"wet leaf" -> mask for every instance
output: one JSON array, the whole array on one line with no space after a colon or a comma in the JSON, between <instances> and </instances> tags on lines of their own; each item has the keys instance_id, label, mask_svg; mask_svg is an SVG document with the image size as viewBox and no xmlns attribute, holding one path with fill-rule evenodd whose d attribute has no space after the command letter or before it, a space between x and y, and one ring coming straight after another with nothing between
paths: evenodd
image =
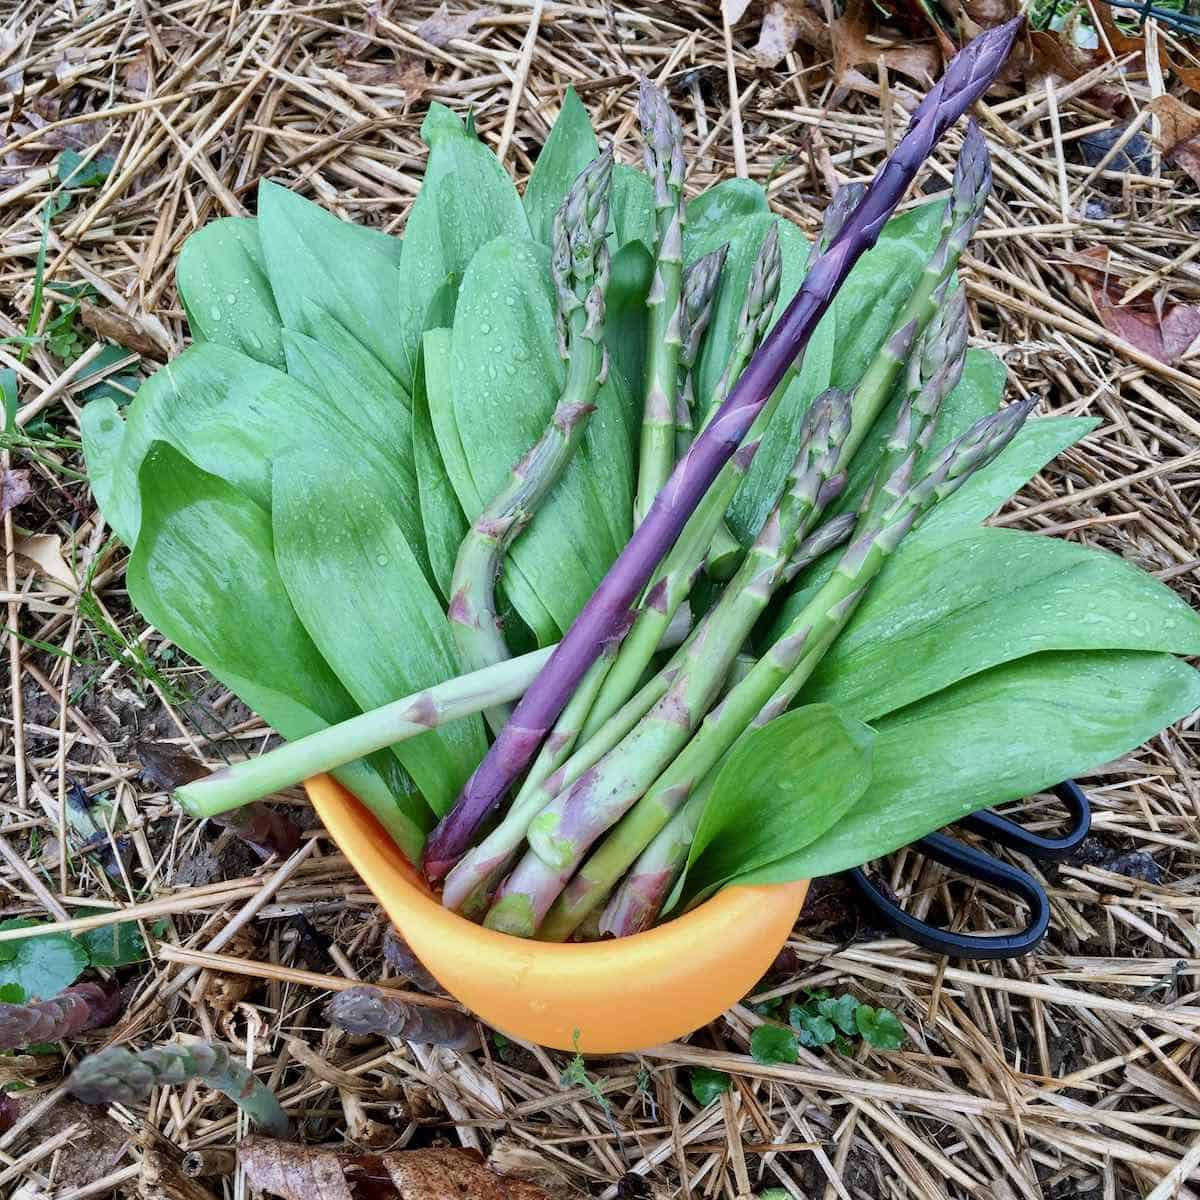
<instances>
[{"instance_id":1,"label":"wet leaf","mask_svg":"<svg viewBox=\"0 0 1200 1200\"><path fill-rule=\"evenodd\" d=\"M866 14L869 8L865 0L848 0L843 14L834 20L831 31L834 55L835 73L841 87L848 86L850 73L859 66L876 66L881 59L890 71L897 72L923 86L940 73L941 55L934 44L895 45L888 48L870 40Z\"/></svg>"},{"instance_id":2,"label":"wet leaf","mask_svg":"<svg viewBox=\"0 0 1200 1200\"><path fill-rule=\"evenodd\" d=\"M588 113L573 88L569 87L564 96L561 110L545 143L538 154L533 171L525 190L523 201L533 239L545 245L551 245L554 217L571 185L579 174L598 154L598 146Z\"/></svg>"},{"instance_id":3,"label":"wet leaf","mask_svg":"<svg viewBox=\"0 0 1200 1200\"><path fill-rule=\"evenodd\" d=\"M50 933L39 935L35 933L24 939L0 942L0 986L14 984L21 988L27 1000L47 1000L74 982L90 963L89 952L82 942L65 933ZM0 930L29 929L35 931L40 922L21 918L0 922Z\"/></svg>"}]
</instances>

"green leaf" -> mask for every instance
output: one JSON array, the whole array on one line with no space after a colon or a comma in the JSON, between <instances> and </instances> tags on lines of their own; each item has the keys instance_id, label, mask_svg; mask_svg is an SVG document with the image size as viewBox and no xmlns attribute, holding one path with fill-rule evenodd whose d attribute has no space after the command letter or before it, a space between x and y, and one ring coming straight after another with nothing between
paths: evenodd
<instances>
[{"instance_id":1,"label":"green leaf","mask_svg":"<svg viewBox=\"0 0 1200 1200\"><path fill-rule=\"evenodd\" d=\"M58 180L64 187L81 188L89 188L98 186L106 180L115 166L115 158L98 155L85 162L83 156L72 148L63 149L57 161L56 172Z\"/></svg>"},{"instance_id":2,"label":"green leaf","mask_svg":"<svg viewBox=\"0 0 1200 1200\"><path fill-rule=\"evenodd\" d=\"M852 995L845 993L836 998L828 997L817 1000L817 1011L824 1017L833 1022L842 1033L851 1036L857 1034L856 1014L859 1004Z\"/></svg>"},{"instance_id":3,"label":"green leaf","mask_svg":"<svg viewBox=\"0 0 1200 1200\"><path fill-rule=\"evenodd\" d=\"M872 780L864 796L833 828L797 853L740 877L738 883L780 882L831 874L880 857L970 813L1033 794L1120 757L1200 706L1200 673L1167 654L1130 651L1081 651L1030 655L976 675L877 721Z\"/></svg>"},{"instance_id":4,"label":"green leaf","mask_svg":"<svg viewBox=\"0 0 1200 1200\"><path fill-rule=\"evenodd\" d=\"M460 544L467 531L467 522L440 454L433 427L425 381L424 352L419 358L412 397L413 449L421 517L432 574L443 600L449 602L453 572Z\"/></svg>"},{"instance_id":5,"label":"green leaf","mask_svg":"<svg viewBox=\"0 0 1200 1200\"><path fill-rule=\"evenodd\" d=\"M11 368L0 369L0 397L2 397L4 414L3 431L10 434L16 427L16 418L18 403L18 395L17 378L15 370Z\"/></svg>"},{"instance_id":6,"label":"green leaf","mask_svg":"<svg viewBox=\"0 0 1200 1200\"><path fill-rule=\"evenodd\" d=\"M528 238L531 227L513 182L485 145L443 104L431 104L420 134L430 148L421 190L407 218L401 265L400 311L388 334L404 364L403 382L411 393L420 343L431 302L449 275L460 281L479 248L502 233Z\"/></svg>"},{"instance_id":7,"label":"green leaf","mask_svg":"<svg viewBox=\"0 0 1200 1200\"><path fill-rule=\"evenodd\" d=\"M314 336L284 330L283 341L290 376L323 397L331 410L340 412L358 428L365 443L356 451L370 458L374 469L386 472L392 489L389 506L425 576L432 580L419 499L419 485L413 456L411 399L396 380L330 316L310 305L306 309L306 323Z\"/></svg>"},{"instance_id":8,"label":"green leaf","mask_svg":"<svg viewBox=\"0 0 1200 1200\"><path fill-rule=\"evenodd\" d=\"M29 1000L49 999L76 980L89 964L89 956L84 946L69 934L60 933L32 934L27 938L0 943L0 986L17 985ZM0 930L37 929L39 922L18 917L0 923Z\"/></svg>"},{"instance_id":9,"label":"green leaf","mask_svg":"<svg viewBox=\"0 0 1200 1200\"><path fill-rule=\"evenodd\" d=\"M1160 581L1105 551L1032 533L983 527L953 539L905 542L878 578L847 627L822 660L802 694L806 701L824 701L868 722L988 668L1035 652L1122 649L1170 652L1187 656L1200 655L1200 615Z\"/></svg>"},{"instance_id":10,"label":"green leaf","mask_svg":"<svg viewBox=\"0 0 1200 1200\"><path fill-rule=\"evenodd\" d=\"M359 453L337 454L319 446L280 459L275 465L272 510L276 563L294 607L321 655L363 711L374 708L458 674L457 656L447 620L406 540L399 521L390 480ZM487 748L481 718L471 717L398 744L394 751L436 814L446 812Z\"/></svg>"},{"instance_id":11,"label":"green leaf","mask_svg":"<svg viewBox=\"0 0 1200 1200\"><path fill-rule=\"evenodd\" d=\"M611 220L611 237L610 246L614 254L622 247L636 240L652 253L656 250L657 234L652 185L643 172L618 162L613 167L610 208Z\"/></svg>"},{"instance_id":12,"label":"green leaf","mask_svg":"<svg viewBox=\"0 0 1200 1200\"><path fill-rule=\"evenodd\" d=\"M609 284L605 294L604 340L610 356L610 368L622 376L631 394L629 408L631 430L640 425L640 397L644 378L647 331L646 299L653 276L654 261L651 252L639 241L632 241L621 248L612 258Z\"/></svg>"},{"instance_id":13,"label":"green leaf","mask_svg":"<svg viewBox=\"0 0 1200 1200\"><path fill-rule=\"evenodd\" d=\"M565 381L565 368L558 348L548 270L548 250L524 239L499 238L485 246L470 264L461 289L451 339L453 414L471 484L463 487L439 430L434 370L427 373L431 412L446 466L469 520L506 482L512 468L546 428ZM627 419L629 400L620 393L621 381L613 377L600 388L582 443L557 485L509 552L503 583L517 611L544 644L568 627L627 539L631 521L633 463Z\"/></svg>"},{"instance_id":14,"label":"green leaf","mask_svg":"<svg viewBox=\"0 0 1200 1200\"><path fill-rule=\"evenodd\" d=\"M835 1026L829 1018L819 1013L811 1013L801 1006L793 1005L789 1013L789 1024L796 1030L801 1045L810 1048L819 1048L833 1042L836 1036Z\"/></svg>"},{"instance_id":15,"label":"green leaf","mask_svg":"<svg viewBox=\"0 0 1200 1200\"><path fill-rule=\"evenodd\" d=\"M704 1067L697 1067L690 1070L689 1084L692 1095L698 1104L705 1107L728 1091L731 1085L731 1077L725 1072Z\"/></svg>"},{"instance_id":16,"label":"green leaf","mask_svg":"<svg viewBox=\"0 0 1200 1200\"><path fill-rule=\"evenodd\" d=\"M835 825L839 818L859 800L870 782L873 731L828 705L813 705L798 709L742 736L722 763L694 839L687 863L687 895L693 899L707 896L733 878L794 853Z\"/></svg>"},{"instance_id":17,"label":"green leaf","mask_svg":"<svg viewBox=\"0 0 1200 1200\"><path fill-rule=\"evenodd\" d=\"M265 179L258 192L258 231L271 289L284 324L293 329L305 329L306 300L323 308L347 329L409 390L411 386L411 362L398 336L401 247L399 239L338 219L318 205Z\"/></svg>"},{"instance_id":18,"label":"green leaf","mask_svg":"<svg viewBox=\"0 0 1200 1200\"><path fill-rule=\"evenodd\" d=\"M782 1063L796 1063L798 1059L798 1044L795 1034L790 1030L774 1024L762 1024L753 1030L751 1036L751 1054L756 1062L766 1065Z\"/></svg>"},{"instance_id":19,"label":"green leaf","mask_svg":"<svg viewBox=\"0 0 1200 1200\"><path fill-rule=\"evenodd\" d=\"M19 983L11 982L0 986L0 1003L9 1004L22 1004L26 1002L27 998L24 988Z\"/></svg>"},{"instance_id":20,"label":"green leaf","mask_svg":"<svg viewBox=\"0 0 1200 1200\"><path fill-rule=\"evenodd\" d=\"M90 930L80 934L78 939L89 955L92 966L119 967L143 960L148 957L146 947L136 922L126 921ZM90 911L77 915L93 915Z\"/></svg>"},{"instance_id":21,"label":"green leaf","mask_svg":"<svg viewBox=\"0 0 1200 1200\"><path fill-rule=\"evenodd\" d=\"M993 514L1058 454L1084 437L1098 425L1098 419L1087 417L1074 418L1058 417L1028 421L1010 444L986 469L977 473L954 495L935 507L915 532L918 538L929 539L950 535Z\"/></svg>"},{"instance_id":22,"label":"green leaf","mask_svg":"<svg viewBox=\"0 0 1200 1200\"><path fill-rule=\"evenodd\" d=\"M275 565L270 514L242 491L195 466L171 445L160 442L151 445L139 472L142 513L141 530L127 568L127 587L137 609L167 638L198 661L287 739L295 739L358 714L358 707L322 659L294 611ZM391 789L380 772L392 770L385 753L333 773L371 809L410 857L418 855L433 814L395 783Z\"/></svg>"},{"instance_id":23,"label":"green leaf","mask_svg":"<svg viewBox=\"0 0 1200 1200\"><path fill-rule=\"evenodd\" d=\"M256 219L228 217L215 220L189 236L181 249L176 270L177 287L187 315L193 339L218 342L259 361L283 369L285 360L281 336L282 322L266 267Z\"/></svg>"},{"instance_id":24,"label":"green leaf","mask_svg":"<svg viewBox=\"0 0 1200 1200\"><path fill-rule=\"evenodd\" d=\"M701 193L686 204L685 243L685 260L690 263L709 251L694 252L699 245L708 245L710 249L728 239L742 220L770 212L766 193L761 185L753 181L734 177L723 181Z\"/></svg>"},{"instance_id":25,"label":"green leaf","mask_svg":"<svg viewBox=\"0 0 1200 1200\"><path fill-rule=\"evenodd\" d=\"M886 1050L897 1050L904 1044L906 1035L902 1024L892 1012L883 1008L875 1008L865 1004L857 1006L856 1015L856 1027L864 1040L877 1049Z\"/></svg>"},{"instance_id":26,"label":"green leaf","mask_svg":"<svg viewBox=\"0 0 1200 1200\"><path fill-rule=\"evenodd\" d=\"M545 245L551 245L553 220L572 183L582 170L597 156L599 149L587 111L573 88L568 87L558 116L545 143L539 152L523 198L523 202L532 238Z\"/></svg>"},{"instance_id":27,"label":"green leaf","mask_svg":"<svg viewBox=\"0 0 1200 1200\"><path fill-rule=\"evenodd\" d=\"M105 519L112 526L115 517L129 533L131 529L136 535L137 507L136 494L130 481L125 482L123 494L119 495L116 483L119 458L126 427L114 398L100 397L82 407L79 421L82 444L89 485Z\"/></svg>"},{"instance_id":28,"label":"green leaf","mask_svg":"<svg viewBox=\"0 0 1200 1200\"><path fill-rule=\"evenodd\" d=\"M84 446L90 471L89 444L99 451L100 486L93 482L105 518L127 545L136 542L138 529L137 474L146 451L153 440L167 441L202 469L217 475L243 491L261 507L269 507L271 460L299 445L371 446L394 467L398 494L415 498L415 484L402 459L411 456L411 433L406 425L398 438L395 425L405 418L392 404L382 413L363 396L335 391L321 395L285 374L217 343L195 343L146 381L131 405L116 460L109 457L120 432L120 417L111 401L102 401L94 419L85 408Z\"/></svg>"}]
</instances>

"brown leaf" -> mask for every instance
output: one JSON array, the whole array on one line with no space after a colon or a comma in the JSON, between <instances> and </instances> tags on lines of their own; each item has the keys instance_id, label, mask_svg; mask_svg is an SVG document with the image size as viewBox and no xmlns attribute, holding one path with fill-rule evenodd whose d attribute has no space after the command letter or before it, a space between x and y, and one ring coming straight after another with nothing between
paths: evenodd
<instances>
[{"instance_id":1,"label":"brown leaf","mask_svg":"<svg viewBox=\"0 0 1200 1200\"><path fill-rule=\"evenodd\" d=\"M848 0L844 13L832 23L832 38L836 77L840 88L850 86L850 73L860 65L876 65L881 58L889 70L897 72L920 84L925 84L939 73L941 58L937 48L932 44L886 47L868 40L868 28L865 13L867 0Z\"/></svg>"},{"instance_id":2,"label":"brown leaf","mask_svg":"<svg viewBox=\"0 0 1200 1200\"><path fill-rule=\"evenodd\" d=\"M798 40L828 53L831 47L829 28L823 16L815 10L809 0L774 0L764 14L758 41L754 49L756 60L763 68L772 68L778 65L793 48Z\"/></svg>"},{"instance_id":3,"label":"brown leaf","mask_svg":"<svg viewBox=\"0 0 1200 1200\"><path fill-rule=\"evenodd\" d=\"M135 751L141 766L141 778L151 786L170 793L187 783L197 780L209 774L208 768L197 759L170 745L150 742L136 742Z\"/></svg>"},{"instance_id":4,"label":"brown leaf","mask_svg":"<svg viewBox=\"0 0 1200 1200\"><path fill-rule=\"evenodd\" d=\"M1098 266L1094 268L1078 261L1066 264L1068 268L1088 285L1098 318L1107 329L1143 352L1167 364L1172 364L1181 357L1200 334L1200 306L1172 303L1156 304L1147 294L1128 305L1119 304L1125 290L1103 268L1109 251L1103 247L1091 247L1080 256L1097 261Z\"/></svg>"},{"instance_id":5,"label":"brown leaf","mask_svg":"<svg viewBox=\"0 0 1200 1200\"><path fill-rule=\"evenodd\" d=\"M143 48L133 59L121 68L121 74L125 84L131 91L145 96L149 95L152 69L150 54L148 48Z\"/></svg>"},{"instance_id":6,"label":"brown leaf","mask_svg":"<svg viewBox=\"0 0 1200 1200\"><path fill-rule=\"evenodd\" d=\"M300 842L300 830L285 814L259 802L255 802L213 817L215 822L231 830L264 861L273 856L285 858L298 849Z\"/></svg>"},{"instance_id":7,"label":"brown leaf","mask_svg":"<svg viewBox=\"0 0 1200 1200\"><path fill-rule=\"evenodd\" d=\"M238 1146L238 1161L252 1186L284 1200L355 1200L368 1195L374 1200L534 1200L550 1200L548 1193L538 1186L492 1172L476 1152L453 1149L423 1149L375 1155L329 1151L252 1136Z\"/></svg>"},{"instance_id":8,"label":"brown leaf","mask_svg":"<svg viewBox=\"0 0 1200 1200\"><path fill-rule=\"evenodd\" d=\"M1161 133L1160 148L1165 158L1181 168L1196 182L1200 185L1200 113L1170 95L1163 95L1153 99L1149 105L1159 119Z\"/></svg>"},{"instance_id":9,"label":"brown leaf","mask_svg":"<svg viewBox=\"0 0 1200 1200\"><path fill-rule=\"evenodd\" d=\"M493 1143L487 1162L489 1167L501 1175L514 1177L541 1188L554 1200L581 1200L588 1195L555 1160L545 1157L533 1147L515 1137L502 1136Z\"/></svg>"},{"instance_id":10,"label":"brown leaf","mask_svg":"<svg viewBox=\"0 0 1200 1200\"><path fill-rule=\"evenodd\" d=\"M494 15L495 10L488 8L451 14L448 3L443 2L433 14L417 25L414 31L417 36L432 46L441 48L447 45L450 41L463 38L480 19Z\"/></svg>"},{"instance_id":11,"label":"brown leaf","mask_svg":"<svg viewBox=\"0 0 1200 1200\"><path fill-rule=\"evenodd\" d=\"M74 592L77 587L77 582L73 573L63 557L61 538L55 534L39 534L22 537L17 540L14 549L16 555L27 560L35 566L41 574Z\"/></svg>"},{"instance_id":12,"label":"brown leaf","mask_svg":"<svg viewBox=\"0 0 1200 1200\"><path fill-rule=\"evenodd\" d=\"M412 103L424 94L431 82L424 61L409 57L397 57L393 63L358 63L348 64L345 69L346 78L352 82L377 87L395 88L404 91L406 103Z\"/></svg>"},{"instance_id":13,"label":"brown leaf","mask_svg":"<svg viewBox=\"0 0 1200 1200\"><path fill-rule=\"evenodd\" d=\"M360 32L347 34L333 40L334 54L335 60L340 62L346 59L359 57L371 47L378 27L379 20L388 16L396 0L380 0L367 6L365 13L359 17Z\"/></svg>"},{"instance_id":14,"label":"brown leaf","mask_svg":"<svg viewBox=\"0 0 1200 1200\"><path fill-rule=\"evenodd\" d=\"M17 470L0 470L0 517L33 496L33 489L31 483L31 471L23 469Z\"/></svg>"},{"instance_id":15,"label":"brown leaf","mask_svg":"<svg viewBox=\"0 0 1200 1200\"><path fill-rule=\"evenodd\" d=\"M84 301L80 305L80 317L84 326L99 336L144 356L160 361L166 361L166 349L132 317L111 308L103 309Z\"/></svg>"}]
</instances>

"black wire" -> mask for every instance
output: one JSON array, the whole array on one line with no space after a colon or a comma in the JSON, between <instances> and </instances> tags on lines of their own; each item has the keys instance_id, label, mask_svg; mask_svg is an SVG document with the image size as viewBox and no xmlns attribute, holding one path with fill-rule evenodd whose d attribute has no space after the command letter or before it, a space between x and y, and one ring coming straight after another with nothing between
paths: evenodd
<instances>
[{"instance_id":1,"label":"black wire","mask_svg":"<svg viewBox=\"0 0 1200 1200\"><path fill-rule=\"evenodd\" d=\"M1102 0L1111 8L1136 12L1141 23L1152 17L1179 32L1200 36L1200 18L1189 13L1155 7L1151 0Z\"/></svg>"}]
</instances>

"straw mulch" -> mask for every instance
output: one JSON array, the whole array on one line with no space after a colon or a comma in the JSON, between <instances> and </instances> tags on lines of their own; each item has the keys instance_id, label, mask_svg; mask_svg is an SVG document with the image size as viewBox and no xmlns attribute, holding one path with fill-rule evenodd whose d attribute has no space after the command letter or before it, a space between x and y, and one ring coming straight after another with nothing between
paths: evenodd
<instances>
[{"instance_id":1,"label":"straw mulch","mask_svg":"<svg viewBox=\"0 0 1200 1200\"><path fill-rule=\"evenodd\" d=\"M1186 723L1090 779L1096 833L1076 860L1044 872L1055 914L1046 944L1022 962L950 964L883 935L837 894L803 920L763 995L827 986L896 1011L910 1035L902 1052L803 1053L798 1065L758 1066L747 1052L755 1012L741 1005L684 1044L588 1064L589 1084L561 1080L567 1057L513 1044L468 1056L336 1037L323 1028L324 990L381 974L382 915L319 828L290 859L260 864L233 836L178 819L134 744L152 741L213 762L234 743L254 752L264 729L132 615L121 587L124 550L109 541L67 440L77 437L78 397L94 348L68 366L41 344L22 366L19 423L39 444L8 436L4 465L31 470L32 497L4 519L5 682L0 723L1 915L58 919L116 905L139 917L155 956L131 972L127 1015L88 1045L195 1035L231 1039L275 1087L312 1142L404 1147L436 1142L477 1147L504 1169L535 1173L556 1196L746 1196L774 1187L805 1197L1093 1197L1198 1195L1181 1182L1200 1166L1200 839L1196 725ZM634 158L634 83L640 72L669 81L688 127L694 187L738 172L768 183L775 204L811 231L833 185L868 176L904 123L905 79L862 65L859 88L832 98L828 55L805 46L773 69L756 63L757 9L729 33L714 3L547 2L533 24L530 0L450 6L479 19L421 26L433 5L314 0L248 4L217 0L7 1L0 53L7 149L0 157L0 336L23 332L53 167L63 147L117 158L114 171L51 224L47 285L85 280L95 288L85 320L137 352L145 369L179 351L188 337L172 274L183 238L213 217L252 211L257 180L270 175L353 220L399 231L421 175L424 97L474 111L478 130L523 177L571 82L623 157ZM1045 412L1097 414L1102 428L1038 479L1000 521L1101 545L1143 566L1199 602L1200 370L1186 355L1168 366L1104 329L1079 266L1095 246L1114 286L1143 288L1140 304L1194 303L1199 296L1192 182L1155 154L1146 175L1118 155L1098 173L1080 158L1079 141L1117 124L1093 94L1037 78L982 111L995 156L997 191L966 268L975 340L1005 357L1015 393L1038 395ZM0 1079L24 1082L18 1123L0 1135L0 1185L9 1197L243 1196L231 1159L239 1123L226 1100L194 1087L157 1093L147 1110L88 1110L63 1099L58 1055L0 1058ZM961 889L900 855L887 876L918 913L951 911L964 928L1011 926L1013 911L989 891ZM64 848L59 829L69 795L117 798L127 850L116 878ZM1124 65L1092 76L1142 121L1165 81ZM690 1063L734 1072L734 1090L702 1110L687 1086ZM253 977L202 970L205 951L243 960ZM197 1152L202 1179L183 1181L171 1146ZM946 180L957 136L950 136L930 181ZM1033 799L1025 817L1048 828L1052 810ZM308 810L298 794L287 809L303 824Z\"/></svg>"}]
</instances>

